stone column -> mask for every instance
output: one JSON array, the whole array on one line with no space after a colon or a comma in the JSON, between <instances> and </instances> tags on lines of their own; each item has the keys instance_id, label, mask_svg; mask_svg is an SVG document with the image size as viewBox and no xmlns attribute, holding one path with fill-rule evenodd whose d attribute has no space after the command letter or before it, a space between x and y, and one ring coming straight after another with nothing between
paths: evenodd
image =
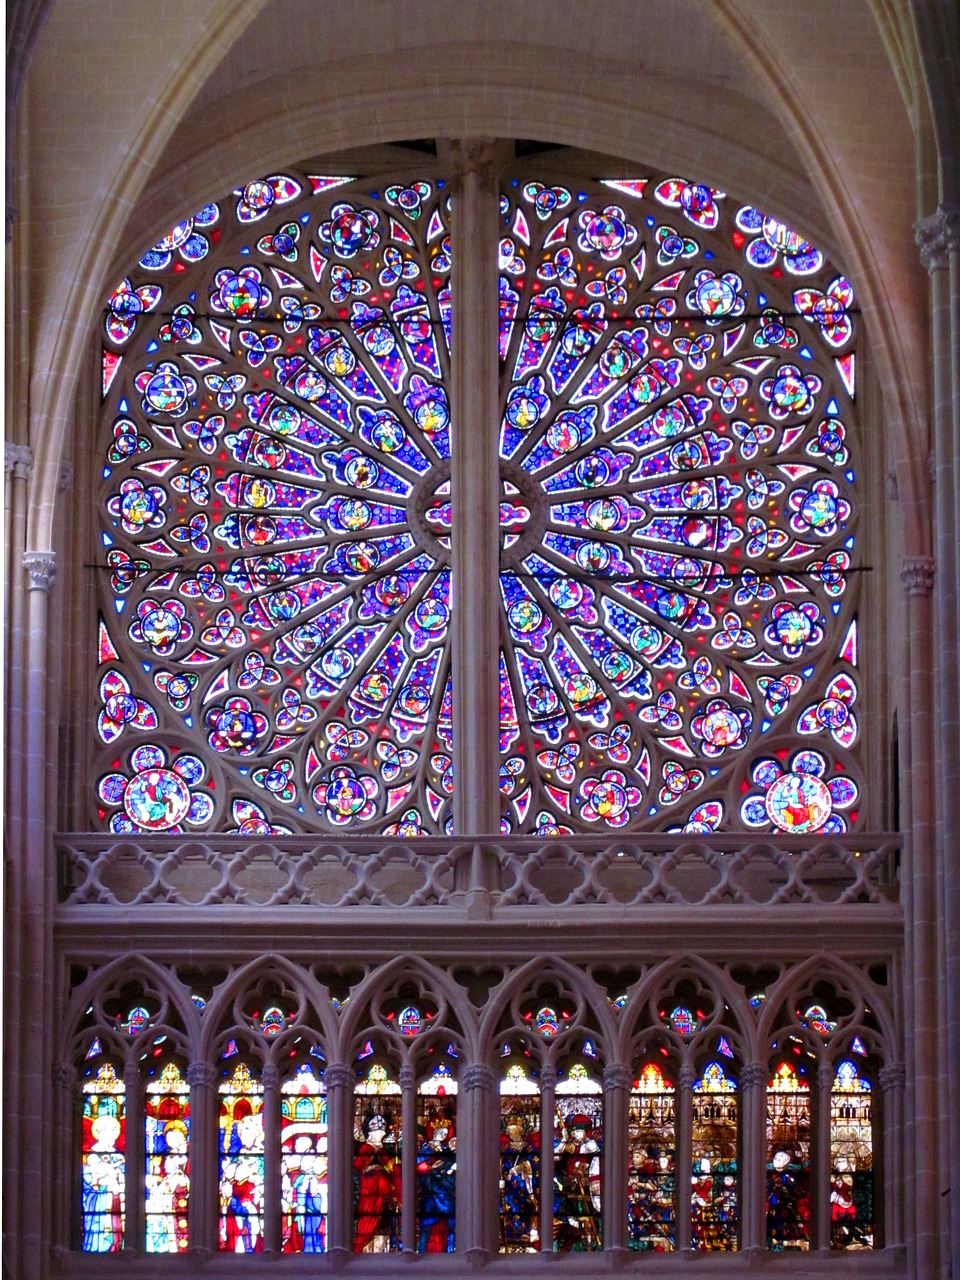
<instances>
[{"instance_id":1,"label":"stone column","mask_svg":"<svg viewBox=\"0 0 960 1280\"><path fill-rule=\"evenodd\" d=\"M903 1242L903 1197L901 1191L905 1174L905 1167L902 1154L903 1142L903 1099L905 1079L905 1070L902 1063L894 1062L881 1067L877 1077L882 1092L881 1139L882 1161L879 1166L875 1163L875 1186L883 1193L883 1242L886 1248L900 1246ZM877 1141L877 1116L874 1108L874 1144L876 1153Z\"/></svg>"},{"instance_id":2,"label":"stone column","mask_svg":"<svg viewBox=\"0 0 960 1280\"><path fill-rule=\"evenodd\" d=\"M271 1062L262 1067L261 1080L264 1095L263 1108L264 1164L263 1238L265 1252L278 1254L280 1250L281 1137L279 1079L278 1068Z\"/></svg>"},{"instance_id":3,"label":"stone column","mask_svg":"<svg viewBox=\"0 0 960 1280\"><path fill-rule=\"evenodd\" d=\"M144 1121L144 1097L142 1092L139 1068L136 1062L128 1062L124 1069L125 1103L125 1216L124 1247L126 1251L144 1252L146 1247L145 1237L145 1162Z\"/></svg>"},{"instance_id":4,"label":"stone column","mask_svg":"<svg viewBox=\"0 0 960 1280\"><path fill-rule=\"evenodd\" d=\"M496 1079L493 1069L485 1063L473 1063L464 1068L458 1078L457 1126L458 1130L456 1191L457 1213L456 1243L458 1253L464 1253L473 1267L480 1265L498 1249L495 1237L498 1209L499 1163L499 1129L493 1103L496 1097Z\"/></svg>"},{"instance_id":5,"label":"stone column","mask_svg":"<svg viewBox=\"0 0 960 1280\"><path fill-rule=\"evenodd\" d=\"M11 1223L10 1235L17 1238L22 1255L8 1264L24 1275L42 1273L50 1206L46 1193L50 1186L46 1168L55 1137L51 1127L52 1099L49 1034L45 1011L54 1007L51 920L55 895L55 874L48 838L47 782L50 770L51 712L47 692L50 593L56 577L56 556L52 551L25 552L21 563L26 575L25 606L20 615L20 633L11 637L10 680L14 696L22 694L8 742L12 784L8 796L12 831L18 842L11 852L8 915L17 934L10 942L15 952L20 1001L13 1069L23 1081L35 1080L35 1088L22 1089L4 1104L20 1142L11 1155L17 1165L8 1167L8 1181L17 1184L19 1201L19 1229Z\"/></svg>"},{"instance_id":6,"label":"stone column","mask_svg":"<svg viewBox=\"0 0 960 1280\"><path fill-rule=\"evenodd\" d=\"M769 1074L766 1064L757 1061L744 1064L740 1074L741 1108L740 1121L741 1133L742 1167L739 1171L740 1219L741 1250L761 1250L765 1247L766 1235L765 1207L766 1203L766 1090Z\"/></svg>"},{"instance_id":7,"label":"stone column","mask_svg":"<svg viewBox=\"0 0 960 1280\"><path fill-rule=\"evenodd\" d=\"M413 1066L405 1065L399 1070L399 1082L401 1090L401 1181L402 1193L401 1216L401 1252L412 1254L416 1252L416 1171L418 1140L417 1131L417 1108L416 1075Z\"/></svg>"},{"instance_id":8,"label":"stone column","mask_svg":"<svg viewBox=\"0 0 960 1280\"><path fill-rule=\"evenodd\" d=\"M553 1231L554 1215L553 1211L555 1158L554 1149L556 1070L552 1065L545 1064L540 1071L541 1102L540 1111L540 1217L540 1254L553 1255Z\"/></svg>"},{"instance_id":9,"label":"stone column","mask_svg":"<svg viewBox=\"0 0 960 1280\"><path fill-rule=\"evenodd\" d=\"M907 820L903 890L905 923L905 990L907 1061L912 1126L908 1135L909 1161L903 1178L915 1220L907 1234L913 1241L912 1268L917 1276L933 1277L939 1274L941 1227L937 1207L940 1202L939 1151L943 1140L938 1099L939 1070L937 941L939 926L936 895L934 782L935 764L930 746L934 740L932 649L934 631L931 598L935 562L928 556L907 556L902 563L901 578L907 597L907 664L906 685L908 742L906 746Z\"/></svg>"},{"instance_id":10,"label":"stone column","mask_svg":"<svg viewBox=\"0 0 960 1280\"><path fill-rule=\"evenodd\" d=\"M628 1119L628 1103L632 1074L628 1065L621 1063L610 1063L603 1070L604 1101L603 1126L602 1238L604 1250L627 1254L627 1176L629 1155L627 1141Z\"/></svg>"},{"instance_id":11,"label":"stone column","mask_svg":"<svg viewBox=\"0 0 960 1280\"><path fill-rule=\"evenodd\" d=\"M692 1251L691 1205L692 1201L693 1127L693 1087L696 1077L695 1069L691 1063L683 1063L678 1072L674 1122L675 1182L676 1248L685 1252Z\"/></svg>"},{"instance_id":12,"label":"stone column","mask_svg":"<svg viewBox=\"0 0 960 1280\"><path fill-rule=\"evenodd\" d=\"M353 1155L353 1107L356 1072L348 1062L329 1063L324 1074L328 1100L328 1151L329 1155L328 1178L329 1195L328 1250L341 1265L351 1258L353 1251L353 1206L352 1183Z\"/></svg>"},{"instance_id":13,"label":"stone column","mask_svg":"<svg viewBox=\"0 0 960 1280\"><path fill-rule=\"evenodd\" d=\"M454 173L451 212L452 268L452 350L451 373L452 429L452 620L454 816L456 834L497 836L500 827L499 762L499 513L500 487L498 453L499 403L496 353L499 321L498 276L498 216L497 145L486 139L457 139L446 145ZM481 897L495 886L496 861L477 867L475 859L470 890Z\"/></svg>"},{"instance_id":14,"label":"stone column","mask_svg":"<svg viewBox=\"0 0 960 1280\"><path fill-rule=\"evenodd\" d=\"M53 1246L68 1251L75 1242L80 1199L75 1156L78 1146L78 1071L72 1062L61 1061L54 1064L53 1076L55 1093L55 1124L62 1144L61 1157L58 1163L52 1209L54 1227Z\"/></svg>"},{"instance_id":15,"label":"stone column","mask_svg":"<svg viewBox=\"0 0 960 1280\"><path fill-rule=\"evenodd\" d=\"M916 226L921 259L931 276L931 322L934 504L934 546L937 570L934 584L936 736L937 817L938 823L937 877L943 916L943 957L941 963L946 1038L937 1059L942 1063L940 1129L945 1147L940 1156L944 1166L943 1211L940 1233L949 1246L953 1275L960 1275L960 1140L956 1135L956 1119L960 1112L960 1087L956 1067L960 1050L960 886L955 870L956 849L960 843L960 702L957 692L960 675L960 555L956 544L960 533L960 212L942 208ZM914 760L913 769L928 767L925 761Z\"/></svg>"},{"instance_id":16,"label":"stone column","mask_svg":"<svg viewBox=\"0 0 960 1280\"><path fill-rule=\"evenodd\" d=\"M831 1166L831 1102L835 1071L831 1063L821 1062L817 1071L817 1089L812 1129L813 1145L813 1157L811 1171L811 1249L830 1250L831 1242L830 1178Z\"/></svg>"},{"instance_id":17,"label":"stone column","mask_svg":"<svg viewBox=\"0 0 960 1280\"><path fill-rule=\"evenodd\" d=\"M188 1066L186 1075L190 1090L190 1180L189 1227L190 1253L201 1263L216 1251L219 1234L219 1159L217 1094L216 1090L217 1072L208 1062L195 1062Z\"/></svg>"}]
</instances>

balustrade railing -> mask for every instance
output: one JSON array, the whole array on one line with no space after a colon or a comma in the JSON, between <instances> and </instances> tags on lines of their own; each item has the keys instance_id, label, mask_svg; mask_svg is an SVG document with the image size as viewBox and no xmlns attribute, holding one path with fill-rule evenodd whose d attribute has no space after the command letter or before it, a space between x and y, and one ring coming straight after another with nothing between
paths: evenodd
<instances>
[{"instance_id":1,"label":"balustrade railing","mask_svg":"<svg viewBox=\"0 0 960 1280\"><path fill-rule=\"evenodd\" d=\"M892 905L898 903L900 839L896 834L832 836L640 835L563 838L507 838L431 837L400 839L371 836L261 838L220 835L198 837L151 834L133 838L83 833L56 837L60 906L203 906L436 908L462 912L471 893L484 892L494 915L525 907L635 906L653 904L770 906L796 903Z\"/></svg>"}]
</instances>

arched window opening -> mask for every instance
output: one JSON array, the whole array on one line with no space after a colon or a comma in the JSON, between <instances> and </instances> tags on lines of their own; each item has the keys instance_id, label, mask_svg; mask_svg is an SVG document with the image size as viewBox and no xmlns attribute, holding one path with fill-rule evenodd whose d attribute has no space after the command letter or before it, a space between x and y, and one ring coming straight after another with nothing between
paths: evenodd
<instances>
[{"instance_id":1,"label":"arched window opening","mask_svg":"<svg viewBox=\"0 0 960 1280\"><path fill-rule=\"evenodd\" d=\"M553 1248L557 1253L595 1251L603 1247L602 1224L602 1155L604 1139L603 1087L596 1074L596 1063L588 1054L571 1062L560 1075L556 1084L553 1129L554 1162L553 1223ZM592 1043L589 1048L595 1059Z\"/></svg>"},{"instance_id":2,"label":"arched window opening","mask_svg":"<svg viewBox=\"0 0 960 1280\"><path fill-rule=\"evenodd\" d=\"M329 1131L327 1101L321 1063L315 1059L300 1062L281 1084L281 1250L285 1253L321 1253L326 1251L328 1208L328 1169Z\"/></svg>"},{"instance_id":3,"label":"arched window opening","mask_svg":"<svg viewBox=\"0 0 960 1280\"><path fill-rule=\"evenodd\" d=\"M500 1253L535 1253L540 1251L541 1127L540 1087L531 1064L525 1061L513 1061L506 1068L499 1083L500 1120Z\"/></svg>"},{"instance_id":4,"label":"arched window opening","mask_svg":"<svg viewBox=\"0 0 960 1280\"><path fill-rule=\"evenodd\" d=\"M855 1062L847 1057L838 1064L831 1093L830 1150L830 1197L831 1247L836 1250L873 1249L876 1222L874 1171L874 1128L873 1091L870 1081L862 1076Z\"/></svg>"},{"instance_id":5,"label":"arched window opening","mask_svg":"<svg viewBox=\"0 0 960 1280\"><path fill-rule=\"evenodd\" d=\"M766 1242L768 1248L777 1251L809 1249L811 1221L811 1095L805 1066L782 1060L776 1067L767 1087L766 1105L767 1182L766 1189Z\"/></svg>"},{"instance_id":6,"label":"arched window opening","mask_svg":"<svg viewBox=\"0 0 960 1280\"><path fill-rule=\"evenodd\" d=\"M388 1065L376 1061L364 1068L355 1089L353 1150L355 1231L354 1253L392 1253L401 1251L402 1165L402 1147L405 1136L402 1130L401 1088ZM368 1044L369 1053L373 1054L373 1046Z\"/></svg>"},{"instance_id":7,"label":"arched window opening","mask_svg":"<svg viewBox=\"0 0 960 1280\"><path fill-rule=\"evenodd\" d=\"M738 1098L736 1081L726 1074L722 1064L715 1060L706 1064L700 1077L693 1085L693 1127L692 1131L693 1175L691 1206L693 1248L700 1250L736 1250L738 1246L739 1189L738 1184Z\"/></svg>"},{"instance_id":8,"label":"arched window opening","mask_svg":"<svg viewBox=\"0 0 960 1280\"><path fill-rule=\"evenodd\" d=\"M126 1180L126 1093L122 1067L101 1056L99 1040L94 1040L84 1072L81 1151L82 1187L81 1249L86 1252L101 1253L117 1252L124 1247Z\"/></svg>"},{"instance_id":9,"label":"arched window opening","mask_svg":"<svg viewBox=\"0 0 960 1280\"><path fill-rule=\"evenodd\" d=\"M417 1190L416 1213L416 1250L421 1253L453 1253L456 1246L456 1182L458 1161L457 1142L457 1110L458 1084L449 1062L439 1061L420 1083L417 1092L417 1115L418 1147L416 1155L416 1182Z\"/></svg>"},{"instance_id":10,"label":"arched window opening","mask_svg":"<svg viewBox=\"0 0 960 1280\"><path fill-rule=\"evenodd\" d=\"M632 828L842 833L858 821L861 794L856 576L855 302L848 281L786 225L709 187L666 176L623 181L530 181L521 163L501 181L499 348L485 355L501 372L498 441L499 519L501 832L552 834ZM202 830L265 834L352 828L402 836L452 830L452 461L458 443L450 413L451 259L480 248L452 244L449 186L435 171L365 180L297 172L271 175L182 221L135 265L109 298L104 323L97 797L91 817L117 834ZM457 341L476 343L469 319Z\"/></svg>"},{"instance_id":11,"label":"arched window opening","mask_svg":"<svg viewBox=\"0 0 960 1280\"><path fill-rule=\"evenodd\" d=\"M628 1125L629 1155L627 1227L629 1248L638 1251L668 1251L676 1248L675 1192L676 1186L676 1087L658 1064L647 1061L634 1079L630 1095Z\"/></svg>"},{"instance_id":12,"label":"arched window opening","mask_svg":"<svg viewBox=\"0 0 960 1280\"><path fill-rule=\"evenodd\" d=\"M227 1045L219 1092L219 1250L232 1253L259 1253L264 1249L263 1224L265 1192L264 1093L258 1071L241 1058L233 1064L228 1061L238 1055L237 1043L231 1040Z\"/></svg>"},{"instance_id":13,"label":"arched window opening","mask_svg":"<svg viewBox=\"0 0 960 1280\"><path fill-rule=\"evenodd\" d=\"M178 1062L170 1059L161 1065L151 1064L146 1073L144 1118L145 1194L145 1217L146 1251L150 1253L183 1253L189 1246L189 1213L190 1179L189 1151L190 1135L190 1094L184 1070Z\"/></svg>"}]
</instances>

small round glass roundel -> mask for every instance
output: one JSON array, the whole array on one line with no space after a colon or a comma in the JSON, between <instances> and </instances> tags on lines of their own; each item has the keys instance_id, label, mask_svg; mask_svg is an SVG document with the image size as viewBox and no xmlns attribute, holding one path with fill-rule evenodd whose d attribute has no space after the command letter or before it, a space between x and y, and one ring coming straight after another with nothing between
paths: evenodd
<instances>
[{"instance_id":1,"label":"small round glass roundel","mask_svg":"<svg viewBox=\"0 0 960 1280\"><path fill-rule=\"evenodd\" d=\"M123 801L126 814L136 825L145 830L164 831L176 826L185 816L189 809L191 801L189 790L183 780L171 770L164 768L153 768L138 774L131 780L124 793Z\"/></svg>"},{"instance_id":2,"label":"small round glass roundel","mask_svg":"<svg viewBox=\"0 0 960 1280\"><path fill-rule=\"evenodd\" d=\"M784 773L774 782L767 792L764 802L769 819L780 829L786 832L799 834L819 830L827 820L832 810L832 802L829 790L819 778L809 774Z\"/></svg>"}]
</instances>

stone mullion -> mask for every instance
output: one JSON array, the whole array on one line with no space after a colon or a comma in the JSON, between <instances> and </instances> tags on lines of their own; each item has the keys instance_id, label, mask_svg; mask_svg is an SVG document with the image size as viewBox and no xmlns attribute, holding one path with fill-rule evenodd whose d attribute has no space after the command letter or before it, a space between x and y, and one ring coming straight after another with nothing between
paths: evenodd
<instances>
[{"instance_id":1,"label":"stone mullion","mask_svg":"<svg viewBox=\"0 0 960 1280\"><path fill-rule=\"evenodd\" d=\"M137 1062L128 1062L124 1070L125 1100L125 1163L124 1250L145 1252L145 1145L144 1122L145 1102Z\"/></svg>"},{"instance_id":2,"label":"stone mullion","mask_svg":"<svg viewBox=\"0 0 960 1280\"><path fill-rule=\"evenodd\" d=\"M499 734L499 523L498 262L499 202L495 145L484 139L463 139L449 143L449 154L454 170L451 228L452 252L451 469L452 537L452 619L454 819L456 834L497 835L500 827ZM469 891L483 895L496 887L496 863L489 855L478 867L474 861Z\"/></svg>"},{"instance_id":3,"label":"stone mullion","mask_svg":"<svg viewBox=\"0 0 960 1280\"><path fill-rule=\"evenodd\" d=\"M279 1078L278 1068L269 1062L262 1068L261 1081L264 1093L263 1108L264 1170L263 1225L263 1243L265 1252L280 1253L281 1139Z\"/></svg>"},{"instance_id":4,"label":"stone mullion","mask_svg":"<svg viewBox=\"0 0 960 1280\"><path fill-rule=\"evenodd\" d=\"M54 1172L55 1177L52 1212L54 1226L53 1243L55 1249L66 1250L74 1246L80 1201L77 1171L79 1164L79 1133L78 1114L80 1105L78 1087L79 1074L73 1063L61 1061L54 1064L55 1116L56 1131L61 1135L61 1158Z\"/></svg>"},{"instance_id":5,"label":"stone mullion","mask_svg":"<svg viewBox=\"0 0 960 1280\"><path fill-rule=\"evenodd\" d=\"M496 1080L492 1068L482 1062L467 1065L460 1075L457 1112L458 1144L458 1162L456 1182L456 1249L478 1263L497 1250L495 1240L497 1202L496 1191L498 1178L497 1163L499 1128L492 1103L496 1096Z\"/></svg>"},{"instance_id":6,"label":"stone mullion","mask_svg":"<svg viewBox=\"0 0 960 1280\"><path fill-rule=\"evenodd\" d=\"M764 1247L766 1238L765 1206L766 1202L766 1089L769 1072L763 1062L751 1062L744 1065L740 1074L741 1106L740 1128L742 1157L739 1163L740 1227L740 1247L744 1250L759 1250Z\"/></svg>"},{"instance_id":7,"label":"stone mullion","mask_svg":"<svg viewBox=\"0 0 960 1280\"><path fill-rule=\"evenodd\" d=\"M416 1227L416 1170L418 1141L417 1136L417 1106L416 1075L413 1066L405 1065L399 1071L399 1081L401 1093L401 1252L415 1254L417 1244Z\"/></svg>"},{"instance_id":8,"label":"stone mullion","mask_svg":"<svg viewBox=\"0 0 960 1280\"><path fill-rule=\"evenodd\" d=\"M675 1171L675 1245L678 1251L692 1252L692 1219L691 1215L693 1155L693 1086L695 1079L695 1072L692 1064L686 1063L680 1067L675 1094L674 1127Z\"/></svg>"},{"instance_id":9,"label":"stone mullion","mask_svg":"<svg viewBox=\"0 0 960 1280\"><path fill-rule=\"evenodd\" d=\"M832 1091L834 1080L834 1067L829 1063L820 1063L817 1074L817 1087L812 1132L814 1137L811 1166L811 1249L829 1250L831 1242L830 1190Z\"/></svg>"},{"instance_id":10,"label":"stone mullion","mask_svg":"<svg viewBox=\"0 0 960 1280\"><path fill-rule=\"evenodd\" d=\"M353 1159L353 1111L356 1074L351 1064L342 1062L329 1064L324 1074L328 1100L328 1127L329 1159L328 1172L329 1212L328 1251L344 1261L352 1256L353 1238L353 1198L352 1181Z\"/></svg>"},{"instance_id":11,"label":"stone mullion","mask_svg":"<svg viewBox=\"0 0 960 1280\"><path fill-rule=\"evenodd\" d=\"M191 1252L203 1258L216 1250L219 1225L219 1183L217 1094L215 1069L208 1062L194 1062L187 1068L187 1080L190 1086L190 1198L188 1215Z\"/></svg>"},{"instance_id":12,"label":"stone mullion","mask_svg":"<svg viewBox=\"0 0 960 1280\"><path fill-rule=\"evenodd\" d=\"M622 1063L610 1063L604 1069L602 1195L602 1243L605 1251L627 1249L627 1184L628 1150L627 1141L629 1092L631 1083L630 1067Z\"/></svg>"},{"instance_id":13,"label":"stone mullion","mask_svg":"<svg viewBox=\"0 0 960 1280\"><path fill-rule=\"evenodd\" d=\"M557 1075L554 1067L546 1065L541 1069L540 1080L541 1093L540 1102L540 1206L539 1221L541 1254L553 1255L554 1197L554 1180L555 1158L554 1150L555 1104Z\"/></svg>"},{"instance_id":14,"label":"stone mullion","mask_svg":"<svg viewBox=\"0 0 960 1280\"><path fill-rule=\"evenodd\" d=\"M903 1157L903 1114L905 1071L902 1063L891 1063L879 1069L878 1078L882 1093L882 1163L878 1166L876 1161L877 1135L877 1122L876 1107L873 1112L875 1160L874 1171L875 1187L879 1193L874 1199L883 1201L883 1243L887 1248L902 1245L904 1225L902 1189L905 1165Z\"/></svg>"}]
</instances>

